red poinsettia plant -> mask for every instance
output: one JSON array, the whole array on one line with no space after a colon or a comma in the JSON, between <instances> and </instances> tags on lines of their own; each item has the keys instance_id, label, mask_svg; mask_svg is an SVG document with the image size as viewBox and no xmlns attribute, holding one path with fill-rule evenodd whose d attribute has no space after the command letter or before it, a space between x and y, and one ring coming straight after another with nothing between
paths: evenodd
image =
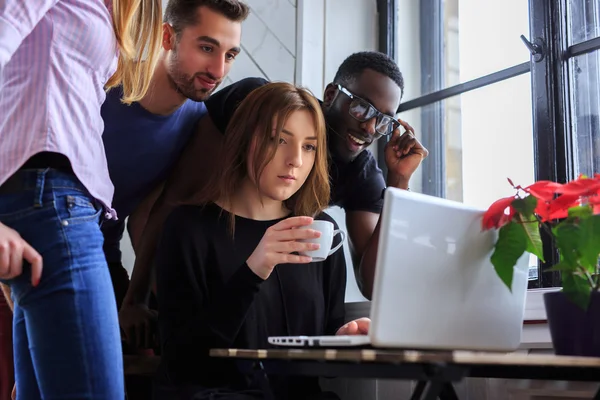
<instances>
[{"instance_id":1,"label":"red poinsettia plant","mask_svg":"<svg viewBox=\"0 0 600 400\"><path fill-rule=\"evenodd\" d=\"M482 225L484 230L499 229L498 239L491 257L491 261L500 279L511 289L514 267L518 259L526 252L533 254L544 262L543 246L540 234L540 228L548 233L559 253L559 261L549 269L561 272L562 289L566 296L586 310L592 293L600 289L600 276L598 272L598 259L600 252L600 173L593 177L581 176L577 179L564 184L551 181L539 181L527 187L516 186L509 178L509 182L517 192L514 196L503 198L494 202L483 216Z\"/></svg>"}]
</instances>

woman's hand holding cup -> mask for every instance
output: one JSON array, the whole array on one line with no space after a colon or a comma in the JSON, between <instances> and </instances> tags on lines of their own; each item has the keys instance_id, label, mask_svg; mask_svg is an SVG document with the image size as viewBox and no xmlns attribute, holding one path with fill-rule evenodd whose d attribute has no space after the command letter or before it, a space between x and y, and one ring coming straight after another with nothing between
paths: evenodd
<instances>
[{"instance_id":1,"label":"woman's hand holding cup","mask_svg":"<svg viewBox=\"0 0 600 400\"><path fill-rule=\"evenodd\" d=\"M307 240L319 238L321 234L319 231L311 229L296 229L309 225L313 222L313 218L309 217L290 217L268 228L258 245L246 262L250 269L258 276L265 280L269 277L272 271L276 265L289 263L298 264L311 263L313 257L293 254L295 252L303 252L316 250L320 247L318 243L302 242L299 240Z\"/></svg>"}]
</instances>

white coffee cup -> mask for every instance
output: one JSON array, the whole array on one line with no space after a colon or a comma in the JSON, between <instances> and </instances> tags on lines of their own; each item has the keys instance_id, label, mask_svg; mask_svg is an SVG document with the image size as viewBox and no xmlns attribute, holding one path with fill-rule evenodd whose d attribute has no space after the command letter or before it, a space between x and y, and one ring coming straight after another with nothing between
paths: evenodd
<instances>
[{"instance_id":1,"label":"white coffee cup","mask_svg":"<svg viewBox=\"0 0 600 400\"><path fill-rule=\"evenodd\" d=\"M342 246L346 236L345 232L339 229L334 230L334 224L328 221L319 220L315 220L310 225L299 228L302 229L311 229L321 232L321 236L317 238L299 240L302 242L318 243L321 247L316 250L299 252L300 255L312 257L313 261L322 261L335 252ZM333 238L339 233L342 237L340 243L332 249L331 248L333 242Z\"/></svg>"}]
</instances>

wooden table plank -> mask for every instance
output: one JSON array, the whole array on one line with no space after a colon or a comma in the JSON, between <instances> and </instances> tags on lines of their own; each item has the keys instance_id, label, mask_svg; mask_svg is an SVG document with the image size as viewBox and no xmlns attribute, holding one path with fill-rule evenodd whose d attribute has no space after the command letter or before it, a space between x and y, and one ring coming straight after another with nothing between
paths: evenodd
<instances>
[{"instance_id":1,"label":"wooden table plank","mask_svg":"<svg viewBox=\"0 0 600 400\"><path fill-rule=\"evenodd\" d=\"M253 350L243 349L212 349L209 354L214 357L258 359L279 359L325 361L393 363L448 363L464 365L533 366L580 367L587 367L600 368L600 358L559 356L547 354L497 353L458 351L437 352L380 350L368 349L266 349Z\"/></svg>"}]
</instances>

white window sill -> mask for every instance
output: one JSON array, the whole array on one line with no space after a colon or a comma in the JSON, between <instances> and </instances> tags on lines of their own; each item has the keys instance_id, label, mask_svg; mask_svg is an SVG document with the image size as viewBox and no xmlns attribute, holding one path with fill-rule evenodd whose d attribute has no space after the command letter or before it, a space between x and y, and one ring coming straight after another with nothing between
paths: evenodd
<instances>
[{"instance_id":1,"label":"white window sill","mask_svg":"<svg viewBox=\"0 0 600 400\"><path fill-rule=\"evenodd\" d=\"M522 334L521 345L521 349L552 349L552 346L543 297L544 293L554 292L560 290L560 288L546 288L542 289L534 289L528 290L525 309L524 320L525 321Z\"/></svg>"},{"instance_id":2,"label":"white window sill","mask_svg":"<svg viewBox=\"0 0 600 400\"><path fill-rule=\"evenodd\" d=\"M528 290L526 300L525 312L524 319L526 321L546 321L547 319L543 297L544 293L548 293L558 291L562 288L545 288L543 289L532 289Z\"/></svg>"}]
</instances>

